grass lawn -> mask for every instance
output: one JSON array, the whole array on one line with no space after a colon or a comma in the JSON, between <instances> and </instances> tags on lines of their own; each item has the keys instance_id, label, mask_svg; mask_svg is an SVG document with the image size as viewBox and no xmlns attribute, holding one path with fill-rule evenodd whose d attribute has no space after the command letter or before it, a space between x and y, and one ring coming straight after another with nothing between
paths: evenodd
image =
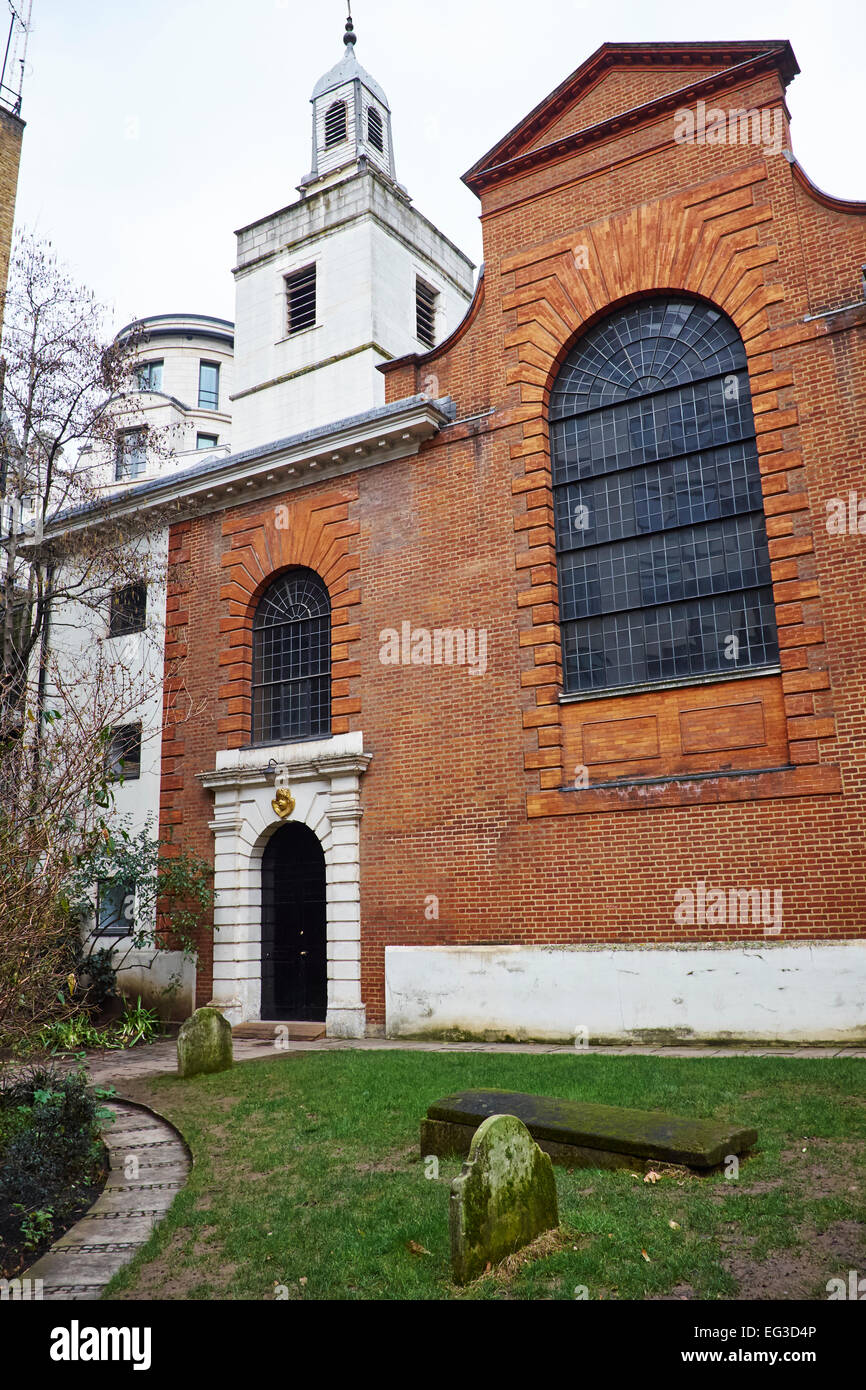
<instances>
[{"instance_id":1,"label":"grass lawn","mask_svg":"<svg viewBox=\"0 0 866 1390\"><path fill-rule=\"evenodd\" d=\"M866 1060L729 1059L397 1052L300 1052L236 1066L231 1072L188 1080L168 1076L127 1083L125 1094L151 1104L181 1129L196 1160L187 1186L137 1258L109 1285L108 1298L271 1299L282 1284L291 1299L573 1299L578 1285L593 1299L701 1298L826 1298L826 1280L866 1266ZM738 1181L693 1176L676 1169L649 1183L642 1172L555 1169L566 1242L547 1256L504 1275L489 1275L462 1291L449 1282L448 1187L462 1160L440 1160L438 1179L428 1178L418 1152L419 1122L429 1103L448 1092L474 1086L493 1086L755 1124L761 1151L741 1164Z\"/></svg>"}]
</instances>

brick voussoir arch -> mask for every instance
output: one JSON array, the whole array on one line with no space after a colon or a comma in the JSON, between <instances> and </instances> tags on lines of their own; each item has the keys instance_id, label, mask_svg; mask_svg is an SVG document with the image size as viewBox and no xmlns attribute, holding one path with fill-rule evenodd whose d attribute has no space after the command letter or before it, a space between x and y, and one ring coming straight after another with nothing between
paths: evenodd
<instances>
[{"instance_id":1,"label":"brick voussoir arch","mask_svg":"<svg viewBox=\"0 0 866 1390\"><path fill-rule=\"evenodd\" d=\"M231 542L220 562L227 575L220 589L222 648L219 659L223 678L217 692L225 713L217 724L229 748L248 743L251 736L252 636L254 614L263 591L284 571L301 566L315 571L327 586L332 608L332 733L349 732L352 715L360 713L359 662L350 658L349 645L360 638L360 626L351 623L351 610L361 603L356 577L361 558L355 548L361 525L349 517L350 504L358 498L356 489L308 497L298 492L253 515L223 521L223 536Z\"/></svg>"},{"instance_id":2,"label":"brick voussoir arch","mask_svg":"<svg viewBox=\"0 0 866 1390\"><path fill-rule=\"evenodd\" d=\"M769 310L784 302L784 288L766 278L767 268L779 260L778 246L765 235L772 209L756 200L756 189L768 176L763 161L709 184L594 223L574 233L503 258L502 275L513 278L502 308L515 313L517 326L505 334L505 349L517 349L505 380L517 391L522 415L522 439L512 444L519 607L526 613L521 632L525 769L538 777L541 790L563 785L560 690L561 656L547 410L551 387L562 363L577 339L598 321L630 301L668 293L686 294L724 311L736 326L746 349L773 576L783 689L802 691L802 671L815 673L815 690L829 684L817 581L805 577L813 545L797 430L798 412L788 399L794 376L776 359L776 352L815 334L812 326L772 327ZM819 740L835 737L834 719L818 716L812 711L787 717L790 760L797 764L819 762Z\"/></svg>"}]
</instances>

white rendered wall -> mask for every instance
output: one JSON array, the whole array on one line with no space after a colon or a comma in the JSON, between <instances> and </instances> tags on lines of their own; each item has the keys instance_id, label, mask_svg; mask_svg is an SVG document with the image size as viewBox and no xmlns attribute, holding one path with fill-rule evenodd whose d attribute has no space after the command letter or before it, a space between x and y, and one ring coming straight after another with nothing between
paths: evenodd
<instances>
[{"instance_id":1,"label":"white rendered wall","mask_svg":"<svg viewBox=\"0 0 866 1390\"><path fill-rule=\"evenodd\" d=\"M115 804L117 816L130 816L135 830L142 829L149 814L158 823L160 783L160 757L163 710L163 663L166 595L164 581L148 585L145 632L111 638L108 632L108 595L99 610L80 603L55 603L50 614L49 643L51 655L66 680L71 681L84 672L86 681L79 686L82 702L87 700L86 672L100 659L109 666L122 667L131 686L138 685L146 696L121 715L122 723L142 722L141 777L115 787ZM167 559L168 533L166 529L149 539L146 550L154 567L159 571ZM50 708L56 692L49 679L46 690L46 705ZM65 581L59 576L58 587Z\"/></svg>"},{"instance_id":2,"label":"white rendered wall","mask_svg":"<svg viewBox=\"0 0 866 1390\"><path fill-rule=\"evenodd\" d=\"M149 453L145 472L125 480L115 480L115 457L93 457L96 481L113 491L123 491L151 478L167 475L210 458L229 454L232 444L231 415L231 396L233 389L233 354L222 339L192 338L179 334L144 342L135 359L144 364L151 361L163 361L162 386L159 392L141 392L128 399L118 420L120 430L146 425L158 441L157 447ZM201 361L218 363L220 368L218 410L199 409L199 369ZM217 448L196 450L198 433L217 437Z\"/></svg>"},{"instance_id":3,"label":"white rendered wall","mask_svg":"<svg viewBox=\"0 0 866 1390\"><path fill-rule=\"evenodd\" d=\"M584 1028L590 1042L692 1042L724 1040L862 1042L866 1037L866 942L851 941L832 945L755 943L747 946L626 949L544 948L527 946L385 947L386 1033L392 1037L455 1034L479 1038L573 1042Z\"/></svg>"},{"instance_id":4,"label":"white rendered wall","mask_svg":"<svg viewBox=\"0 0 866 1390\"><path fill-rule=\"evenodd\" d=\"M159 834L159 818L166 595L164 582L153 582L148 585L145 632L119 637L108 636L108 600L102 612L79 603L56 604L52 610L49 631L49 649L65 683L76 684L82 703L88 702L88 679L93 679L98 661L125 671L130 687L138 687L143 696L136 703L128 702L118 715L117 723L142 723L141 776L114 786L114 804L107 817L114 823L122 822L135 834L144 829L149 819L152 835ZM140 994L147 1006L158 1004L167 1017L184 1018L194 1007L195 966L178 952L161 953L152 971L144 968L153 956L149 951L130 955L130 965L119 976L123 991L134 1000ZM154 567L161 568L167 557L168 533L164 530L150 539L146 548ZM112 936L99 938L97 945L114 945L122 955L128 944L128 938ZM161 992L174 974L181 976L181 989L168 1000ZM49 679L46 688L46 708L51 708L57 689Z\"/></svg>"},{"instance_id":5,"label":"white rendered wall","mask_svg":"<svg viewBox=\"0 0 866 1390\"><path fill-rule=\"evenodd\" d=\"M151 360L164 362L162 378L162 393L176 398L190 411L212 419L230 414L230 398L233 388L233 354L221 339L210 341L204 338L187 338L181 334L170 337L156 337L143 343L136 356L143 364ZM198 403L199 377L199 365L201 361L220 363L219 407L217 411L199 410Z\"/></svg>"}]
</instances>

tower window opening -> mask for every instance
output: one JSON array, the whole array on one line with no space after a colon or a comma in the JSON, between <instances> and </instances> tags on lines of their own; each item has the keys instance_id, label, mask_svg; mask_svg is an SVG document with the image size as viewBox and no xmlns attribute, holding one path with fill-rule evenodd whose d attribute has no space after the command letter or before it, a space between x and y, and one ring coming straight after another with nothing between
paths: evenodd
<instances>
[{"instance_id":1,"label":"tower window opening","mask_svg":"<svg viewBox=\"0 0 866 1390\"><path fill-rule=\"evenodd\" d=\"M382 119L378 109L369 106L367 114L367 133L368 143L380 153L384 153L384 131Z\"/></svg>"},{"instance_id":2,"label":"tower window opening","mask_svg":"<svg viewBox=\"0 0 866 1390\"><path fill-rule=\"evenodd\" d=\"M345 101L336 101L328 109L325 116L325 149L329 148L342 142L347 139L347 107Z\"/></svg>"},{"instance_id":3,"label":"tower window opening","mask_svg":"<svg viewBox=\"0 0 866 1390\"><path fill-rule=\"evenodd\" d=\"M438 292L418 277L416 283L416 336L428 348L434 348L436 339L435 332L435 323L436 305L438 298Z\"/></svg>"},{"instance_id":4,"label":"tower window opening","mask_svg":"<svg viewBox=\"0 0 866 1390\"><path fill-rule=\"evenodd\" d=\"M285 277L287 304L287 333L293 334L314 326L316 322L316 265L313 264Z\"/></svg>"}]
</instances>

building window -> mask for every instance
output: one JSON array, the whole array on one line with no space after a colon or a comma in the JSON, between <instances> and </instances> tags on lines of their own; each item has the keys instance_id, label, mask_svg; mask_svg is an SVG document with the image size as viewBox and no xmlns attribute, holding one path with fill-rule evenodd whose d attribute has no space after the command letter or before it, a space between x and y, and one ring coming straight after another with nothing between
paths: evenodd
<instances>
[{"instance_id":1,"label":"building window","mask_svg":"<svg viewBox=\"0 0 866 1390\"><path fill-rule=\"evenodd\" d=\"M367 138L370 145L380 153L384 153L384 130L381 115L375 107L368 107L367 114Z\"/></svg>"},{"instance_id":2,"label":"building window","mask_svg":"<svg viewBox=\"0 0 866 1390\"><path fill-rule=\"evenodd\" d=\"M146 456L145 429L141 427L118 432L116 437L115 456L115 480L120 481L139 476L145 472L146 464Z\"/></svg>"},{"instance_id":3,"label":"building window","mask_svg":"<svg viewBox=\"0 0 866 1390\"><path fill-rule=\"evenodd\" d=\"M345 101L336 101L328 109L325 116L325 149L329 148L342 142L347 139L347 107Z\"/></svg>"},{"instance_id":4,"label":"building window","mask_svg":"<svg viewBox=\"0 0 866 1390\"><path fill-rule=\"evenodd\" d=\"M768 551L745 350L735 326L722 313L705 304L679 297L648 300L616 311L585 335L567 357L550 394L550 434L565 692L586 692L667 683L776 665L778 650Z\"/></svg>"},{"instance_id":5,"label":"building window","mask_svg":"<svg viewBox=\"0 0 866 1390\"><path fill-rule=\"evenodd\" d=\"M435 325L436 304L438 299L438 292L420 278L416 278L416 336L428 348L433 348L436 342Z\"/></svg>"},{"instance_id":6,"label":"building window","mask_svg":"<svg viewBox=\"0 0 866 1390\"><path fill-rule=\"evenodd\" d=\"M220 369L219 364L205 361L201 361L199 375L199 394L198 405L200 409L219 410L219 379Z\"/></svg>"},{"instance_id":7,"label":"building window","mask_svg":"<svg viewBox=\"0 0 866 1390\"><path fill-rule=\"evenodd\" d=\"M146 611L147 585L142 582L135 582L118 588L112 591L110 599L109 630L109 637L123 636L143 631L146 624Z\"/></svg>"},{"instance_id":8,"label":"building window","mask_svg":"<svg viewBox=\"0 0 866 1390\"><path fill-rule=\"evenodd\" d=\"M135 931L135 883L113 879L99 881L97 888L97 924L99 934L125 936Z\"/></svg>"},{"instance_id":9,"label":"building window","mask_svg":"<svg viewBox=\"0 0 866 1390\"><path fill-rule=\"evenodd\" d=\"M135 368L138 392L162 392L163 360L144 362Z\"/></svg>"},{"instance_id":10,"label":"building window","mask_svg":"<svg viewBox=\"0 0 866 1390\"><path fill-rule=\"evenodd\" d=\"M253 742L291 741L329 734L330 730L330 603L327 588L315 573L306 569L294 569L281 576L264 592L253 622Z\"/></svg>"},{"instance_id":11,"label":"building window","mask_svg":"<svg viewBox=\"0 0 866 1390\"><path fill-rule=\"evenodd\" d=\"M290 335L314 326L316 322L316 265L312 264L285 277L287 305L287 330Z\"/></svg>"},{"instance_id":12,"label":"building window","mask_svg":"<svg viewBox=\"0 0 866 1390\"><path fill-rule=\"evenodd\" d=\"M218 436L216 435L201 433L197 433L196 438L196 449L199 450L209 449L217 446L218 442Z\"/></svg>"},{"instance_id":13,"label":"building window","mask_svg":"<svg viewBox=\"0 0 866 1390\"><path fill-rule=\"evenodd\" d=\"M115 779L135 780L141 777L141 723L113 727L109 730L106 748L105 769L108 776Z\"/></svg>"}]
</instances>

